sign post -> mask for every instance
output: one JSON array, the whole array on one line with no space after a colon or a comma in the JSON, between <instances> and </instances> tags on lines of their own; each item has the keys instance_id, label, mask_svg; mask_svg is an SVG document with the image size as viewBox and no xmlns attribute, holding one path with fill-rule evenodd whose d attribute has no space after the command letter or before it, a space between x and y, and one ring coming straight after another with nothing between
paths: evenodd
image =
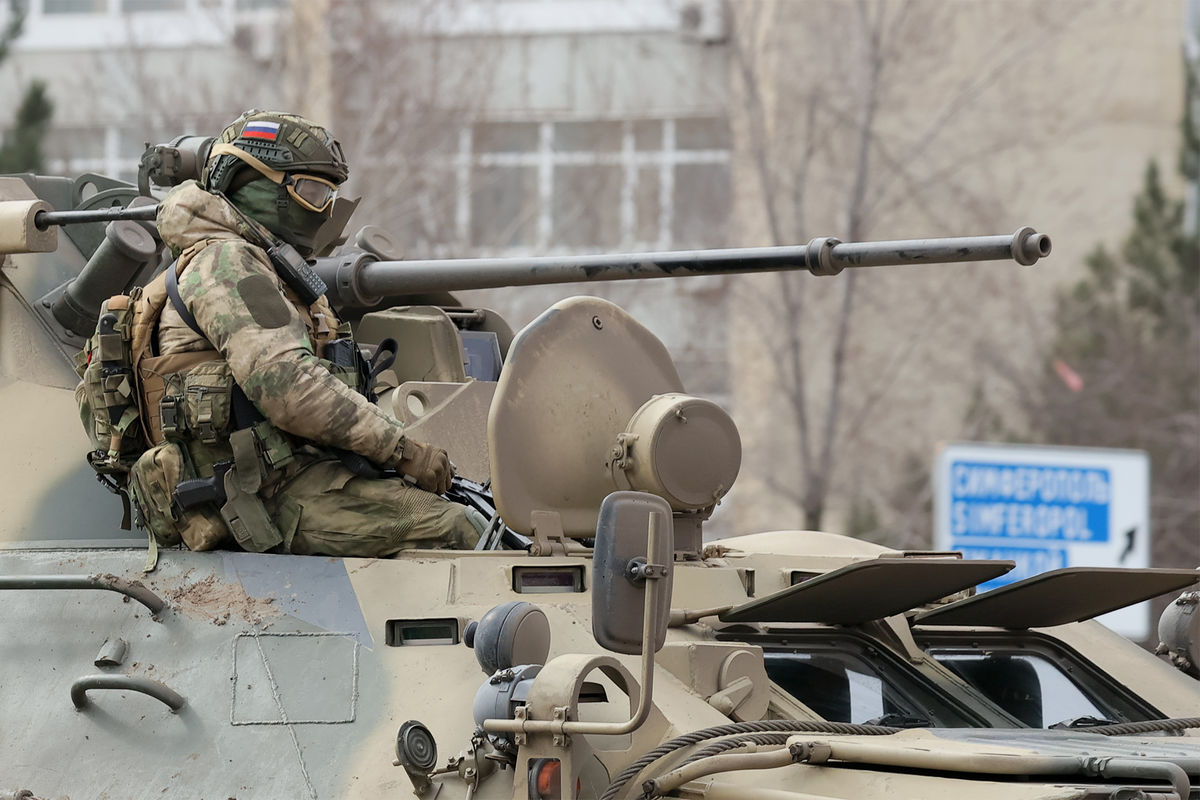
<instances>
[{"instance_id":1,"label":"sign post","mask_svg":"<svg viewBox=\"0 0 1200 800\"><path fill-rule=\"evenodd\" d=\"M951 443L940 449L935 466L935 547L961 551L966 558L1005 559L1016 561L1016 569L979 587L982 592L1051 570L1069 566L1148 567L1150 550L1149 509L1149 460L1144 451L979 443ZM1101 616L1099 620L1118 633L1133 639L1144 639L1150 632L1149 604L1142 603Z\"/></svg>"}]
</instances>

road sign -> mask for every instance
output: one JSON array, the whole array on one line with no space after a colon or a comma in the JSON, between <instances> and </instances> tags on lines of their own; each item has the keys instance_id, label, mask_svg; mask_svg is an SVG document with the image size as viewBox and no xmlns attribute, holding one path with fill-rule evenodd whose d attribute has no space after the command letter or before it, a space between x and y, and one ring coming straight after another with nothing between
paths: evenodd
<instances>
[{"instance_id":1,"label":"road sign","mask_svg":"<svg viewBox=\"0 0 1200 800\"><path fill-rule=\"evenodd\" d=\"M936 548L962 551L966 558L1007 559L1017 562L1014 571L979 586L981 592L1054 569L1071 566L1148 567L1150 550L1149 507L1149 460L1143 451L978 443L951 443L941 449L934 469ZM1150 632L1149 604L1143 603L1103 615L1099 619L1115 631L1133 639L1144 639Z\"/></svg>"}]
</instances>

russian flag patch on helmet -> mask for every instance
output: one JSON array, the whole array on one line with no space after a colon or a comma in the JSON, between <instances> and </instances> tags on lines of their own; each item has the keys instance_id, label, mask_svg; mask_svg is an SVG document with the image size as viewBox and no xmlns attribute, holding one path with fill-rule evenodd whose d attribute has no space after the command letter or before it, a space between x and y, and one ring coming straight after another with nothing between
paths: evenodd
<instances>
[{"instance_id":1,"label":"russian flag patch on helmet","mask_svg":"<svg viewBox=\"0 0 1200 800\"><path fill-rule=\"evenodd\" d=\"M242 131L241 136L243 138L259 139L273 141L277 139L279 134L280 124L276 122L262 121L247 122Z\"/></svg>"}]
</instances>

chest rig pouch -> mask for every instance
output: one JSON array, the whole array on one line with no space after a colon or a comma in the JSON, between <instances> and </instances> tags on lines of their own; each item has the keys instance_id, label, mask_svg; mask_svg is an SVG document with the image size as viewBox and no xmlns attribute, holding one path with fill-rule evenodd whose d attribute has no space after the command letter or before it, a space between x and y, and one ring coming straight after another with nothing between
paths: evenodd
<instances>
[{"instance_id":1,"label":"chest rig pouch","mask_svg":"<svg viewBox=\"0 0 1200 800\"><path fill-rule=\"evenodd\" d=\"M129 472L138 458L148 447L147 436L142 422L140 397L136 377L133 339L135 311L139 297L139 289L132 294L115 296L102 303L95 333L76 357L75 364L80 381L75 390L75 397L81 420L93 448L86 458L102 484L122 498L123 510L122 528L130 529L130 507L128 493Z\"/></svg>"},{"instance_id":2,"label":"chest rig pouch","mask_svg":"<svg viewBox=\"0 0 1200 800\"><path fill-rule=\"evenodd\" d=\"M162 436L168 443L179 442L194 465L193 476L179 481L172 490L171 505L183 514L217 508L224 526L242 548L253 553L281 549L286 552L299 521L299 508L284 508L273 518L260 496L260 490L280 480L286 467L296 459L290 438L263 417L235 381L227 362L215 351L209 351L216 357L167 376L159 404ZM165 287L170 302L190 329L201 337L205 335L179 294L177 270L168 268Z\"/></svg>"},{"instance_id":3,"label":"chest rig pouch","mask_svg":"<svg viewBox=\"0 0 1200 800\"><path fill-rule=\"evenodd\" d=\"M288 550L299 523L300 507L275 494L274 514L269 513L262 497L284 478L301 444L266 420L235 381L227 363L216 351L208 351L216 357L168 377L159 403L162 438L184 443L197 477L179 481L173 493L173 506L186 514L193 509L218 508L225 527L242 548L255 553L276 549ZM347 323L332 328L326 315L304 303L289 286L283 290L304 321L321 366L352 389L368 396L375 371L360 353ZM184 322L197 335L207 338L179 294L177 269L167 269L165 287L168 298Z\"/></svg>"},{"instance_id":4,"label":"chest rig pouch","mask_svg":"<svg viewBox=\"0 0 1200 800\"><path fill-rule=\"evenodd\" d=\"M111 297L102 306L95 333L75 360L81 380L75 391L81 419L94 449L87 456L102 483L122 497L124 513L122 527L131 528L133 505L137 507L137 524L149 534L148 571L157 560L157 547L184 544L194 550L212 549L229 536L227 528L214 507L181 508L172 497L177 484L197 478L197 461L178 438L168 441L163 425L172 436L181 430L174 410L184 406L166 395L183 394L183 373L199 365L197 376L210 371L206 363L221 356L212 350L157 356L150 353L149 334L156 326L166 300L165 273L143 288L135 288L130 294Z\"/></svg>"}]
</instances>

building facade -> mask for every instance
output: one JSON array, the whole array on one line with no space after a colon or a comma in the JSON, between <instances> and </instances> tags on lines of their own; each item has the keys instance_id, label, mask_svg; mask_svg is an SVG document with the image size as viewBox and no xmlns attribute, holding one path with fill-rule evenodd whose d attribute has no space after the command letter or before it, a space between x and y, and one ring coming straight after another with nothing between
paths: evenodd
<instances>
[{"instance_id":1,"label":"building facade","mask_svg":"<svg viewBox=\"0 0 1200 800\"><path fill-rule=\"evenodd\" d=\"M23 34L0 69L0 97L17 98L33 78L46 82L56 113L45 151L50 172L94 171L132 179L143 145L186 133L212 133L244 108L286 107L328 122L346 146L352 169L348 192L364 196L355 221L394 231L409 257L581 253L797 243L818 235L896 238L1007 232L1028 223L1054 236L1055 257L1031 272L969 267L953 275L927 268L849 278L713 278L469 293L464 301L496 308L518 327L559 298L582 292L606 296L645 322L676 356L686 388L731 408L745 439L744 475L711 526L712 533L805 527L805 496L822 481L824 526L920 547L932 442L965 437L963 421L973 393L991 391L987 342L1031 354L1046 325L1054 289L1076 278L1082 257L1097 243L1120 240L1147 158L1174 163L1183 80L1180 46L1188 30L1194 47L1198 0L1105 0L853 3L841 0L204 0L18 0L26 15ZM16 103L0 103L0 127L8 125Z\"/></svg>"}]
</instances>

